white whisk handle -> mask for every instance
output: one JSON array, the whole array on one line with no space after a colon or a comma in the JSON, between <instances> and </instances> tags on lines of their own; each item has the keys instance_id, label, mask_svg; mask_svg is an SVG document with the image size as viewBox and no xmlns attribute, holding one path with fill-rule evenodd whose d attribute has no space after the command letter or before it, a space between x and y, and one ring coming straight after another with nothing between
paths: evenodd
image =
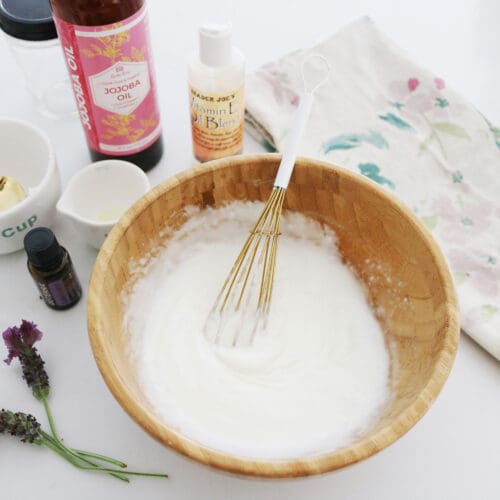
<instances>
[{"instance_id":1,"label":"white whisk handle","mask_svg":"<svg viewBox=\"0 0 500 500\"><path fill-rule=\"evenodd\" d=\"M294 121L292 125L289 137L288 137L274 185L277 187L287 189L297 156L299 145L311 111L313 100L313 93L309 92L302 95L300 101L299 105L294 115Z\"/></svg>"}]
</instances>

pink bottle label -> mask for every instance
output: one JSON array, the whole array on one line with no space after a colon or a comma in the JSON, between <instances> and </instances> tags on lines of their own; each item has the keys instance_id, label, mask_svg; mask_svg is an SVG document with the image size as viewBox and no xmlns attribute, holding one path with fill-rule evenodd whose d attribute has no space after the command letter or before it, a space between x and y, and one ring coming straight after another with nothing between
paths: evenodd
<instances>
[{"instance_id":1,"label":"pink bottle label","mask_svg":"<svg viewBox=\"0 0 500 500\"><path fill-rule=\"evenodd\" d=\"M127 155L139 152L150 146L159 136L161 132L159 111L156 99L156 89L149 38L148 20L144 5L138 12L123 21L103 26L77 26L55 18L58 33L65 57L81 120L89 145L93 150L110 155Z\"/></svg>"}]
</instances>

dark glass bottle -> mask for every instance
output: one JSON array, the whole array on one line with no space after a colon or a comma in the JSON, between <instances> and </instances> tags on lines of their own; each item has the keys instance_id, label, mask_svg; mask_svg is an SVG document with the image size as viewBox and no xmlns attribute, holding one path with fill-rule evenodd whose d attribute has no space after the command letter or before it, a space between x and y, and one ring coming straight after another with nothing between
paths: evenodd
<instances>
[{"instance_id":1,"label":"dark glass bottle","mask_svg":"<svg viewBox=\"0 0 500 500\"><path fill-rule=\"evenodd\" d=\"M149 37L149 29L144 0L51 0L53 14L72 84L83 128L86 134L91 156L94 161L111 158L117 158L133 162L146 171L158 163L163 153L159 109L156 96L156 88Z\"/></svg>"},{"instance_id":2,"label":"dark glass bottle","mask_svg":"<svg viewBox=\"0 0 500 500\"><path fill-rule=\"evenodd\" d=\"M24 245L28 258L28 269L40 292L42 298L48 307L58 310L68 309L79 301L82 295L81 285L76 274L70 257L66 249L59 244L54 234L49 228L37 227L28 232L24 239Z\"/></svg>"}]
</instances>

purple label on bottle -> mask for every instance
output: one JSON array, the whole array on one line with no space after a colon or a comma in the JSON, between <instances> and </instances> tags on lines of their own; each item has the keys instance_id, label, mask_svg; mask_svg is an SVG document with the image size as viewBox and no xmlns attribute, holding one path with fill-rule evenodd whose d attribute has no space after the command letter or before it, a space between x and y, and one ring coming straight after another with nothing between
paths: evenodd
<instances>
[{"instance_id":1,"label":"purple label on bottle","mask_svg":"<svg viewBox=\"0 0 500 500\"><path fill-rule=\"evenodd\" d=\"M49 291L56 306L65 306L70 304L73 300L68 291L65 285L64 280L60 279L47 284L47 287Z\"/></svg>"}]
</instances>

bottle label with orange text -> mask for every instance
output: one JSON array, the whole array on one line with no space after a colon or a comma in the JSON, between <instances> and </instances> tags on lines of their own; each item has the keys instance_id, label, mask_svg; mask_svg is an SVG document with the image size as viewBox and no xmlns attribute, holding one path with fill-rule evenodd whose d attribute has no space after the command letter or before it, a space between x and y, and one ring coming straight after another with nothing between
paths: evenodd
<instances>
[{"instance_id":1,"label":"bottle label with orange text","mask_svg":"<svg viewBox=\"0 0 500 500\"><path fill-rule=\"evenodd\" d=\"M206 93L190 86L190 105L194 155L199 161L207 161L241 153L243 145L244 115L244 87L242 86L233 92L217 93Z\"/></svg>"},{"instance_id":2,"label":"bottle label with orange text","mask_svg":"<svg viewBox=\"0 0 500 500\"><path fill-rule=\"evenodd\" d=\"M130 17L119 22L102 26L82 26L74 25L56 17L55 22L69 73L82 125L91 149L109 155L130 155L144 150L157 140L161 133L159 112L156 97L156 88L150 47L148 21L144 5L140 10Z\"/></svg>"}]
</instances>

